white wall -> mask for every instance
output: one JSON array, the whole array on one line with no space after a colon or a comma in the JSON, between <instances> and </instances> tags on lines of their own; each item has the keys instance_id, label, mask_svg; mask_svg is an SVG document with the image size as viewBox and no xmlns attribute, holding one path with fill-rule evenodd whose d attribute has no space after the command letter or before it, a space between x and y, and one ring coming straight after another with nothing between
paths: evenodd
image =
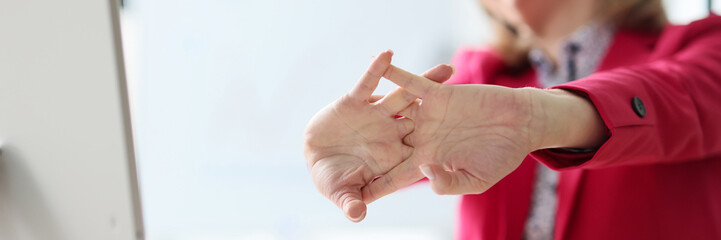
<instances>
[{"instance_id":1,"label":"white wall","mask_svg":"<svg viewBox=\"0 0 721 240\"><path fill-rule=\"evenodd\" d=\"M677 24L685 24L697 19L702 18L708 15L707 0L663 0L664 5L667 12L668 17L671 22ZM721 0L713 0L714 8L714 12L717 14L721 13Z\"/></svg>"}]
</instances>

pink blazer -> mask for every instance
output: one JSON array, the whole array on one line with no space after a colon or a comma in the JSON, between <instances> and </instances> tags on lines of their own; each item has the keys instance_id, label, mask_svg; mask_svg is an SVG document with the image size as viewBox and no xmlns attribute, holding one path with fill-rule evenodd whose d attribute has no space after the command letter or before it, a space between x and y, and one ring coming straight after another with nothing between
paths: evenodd
<instances>
[{"instance_id":1,"label":"pink blazer","mask_svg":"<svg viewBox=\"0 0 721 240\"><path fill-rule=\"evenodd\" d=\"M582 154L551 150L536 151L527 157L519 168L483 194L463 196L460 204L457 234L457 239L521 239L524 225L529 211L535 168L539 162L560 171L558 211L555 224L555 239L721 239L721 16L712 16L685 26L668 26L660 35L619 30L596 74L555 87L576 92L592 101L606 125L609 138L596 152ZM448 84L494 84L512 87L539 86L533 71L514 73L508 70L496 53L486 50L461 50L454 59L456 73Z\"/></svg>"}]
</instances>

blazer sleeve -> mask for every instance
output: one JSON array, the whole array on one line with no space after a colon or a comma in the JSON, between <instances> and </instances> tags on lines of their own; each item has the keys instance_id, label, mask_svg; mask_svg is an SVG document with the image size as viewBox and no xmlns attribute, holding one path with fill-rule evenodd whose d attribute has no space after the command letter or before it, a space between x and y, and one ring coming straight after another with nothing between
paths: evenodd
<instances>
[{"instance_id":1,"label":"blazer sleeve","mask_svg":"<svg viewBox=\"0 0 721 240\"><path fill-rule=\"evenodd\" d=\"M607 128L608 139L598 150L587 153L573 153L559 149L546 149L533 152L531 156L553 169L560 170L582 168L599 168L625 165L667 163L700 160L716 155L721 155L721 17L713 16L702 21L690 24L667 39L660 40L653 55L648 63L601 72L585 78L554 87L571 91L587 98L594 104Z\"/></svg>"}]
</instances>

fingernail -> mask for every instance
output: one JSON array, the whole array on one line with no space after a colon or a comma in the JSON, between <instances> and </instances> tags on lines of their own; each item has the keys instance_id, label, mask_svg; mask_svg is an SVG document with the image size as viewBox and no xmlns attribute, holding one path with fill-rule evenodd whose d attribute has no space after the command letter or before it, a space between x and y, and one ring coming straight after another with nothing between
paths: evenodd
<instances>
[{"instance_id":1,"label":"fingernail","mask_svg":"<svg viewBox=\"0 0 721 240\"><path fill-rule=\"evenodd\" d=\"M452 73L455 73L455 67L453 65L447 64L445 65L448 66L452 69Z\"/></svg>"},{"instance_id":2,"label":"fingernail","mask_svg":"<svg viewBox=\"0 0 721 240\"><path fill-rule=\"evenodd\" d=\"M388 52L391 54L394 54L393 50L389 49L385 51Z\"/></svg>"},{"instance_id":3,"label":"fingernail","mask_svg":"<svg viewBox=\"0 0 721 240\"><path fill-rule=\"evenodd\" d=\"M366 211L363 211L360 215L356 217L352 217L352 216L350 217L351 221L355 222L359 222L360 221L365 217L366 213Z\"/></svg>"},{"instance_id":4,"label":"fingernail","mask_svg":"<svg viewBox=\"0 0 721 240\"><path fill-rule=\"evenodd\" d=\"M424 165L419 167L423 175L430 180L434 180L435 178L435 176L430 167L426 165Z\"/></svg>"}]
</instances>

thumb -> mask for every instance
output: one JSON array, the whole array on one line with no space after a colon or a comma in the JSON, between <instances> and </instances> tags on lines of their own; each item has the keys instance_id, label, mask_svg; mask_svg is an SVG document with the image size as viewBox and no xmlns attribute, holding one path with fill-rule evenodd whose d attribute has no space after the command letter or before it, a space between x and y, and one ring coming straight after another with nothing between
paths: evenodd
<instances>
[{"instance_id":1,"label":"thumb","mask_svg":"<svg viewBox=\"0 0 721 240\"><path fill-rule=\"evenodd\" d=\"M354 222L360 222L365 218L366 214L367 208L365 204L362 200L360 190L352 193L349 192L345 193L345 199L341 198L340 201L341 207L346 217L350 220Z\"/></svg>"},{"instance_id":2,"label":"thumb","mask_svg":"<svg viewBox=\"0 0 721 240\"><path fill-rule=\"evenodd\" d=\"M451 65L444 64L440 64L428 70L422 74L422 76L438 83L442 83L449 79L453 74L455 70L454 69Z\"/></svg>"},{"instance_id":3,"label":"thumb","mask_svg":"<svg viewBox=\"0 0 721 240\"><path fill-rule=\"evenodd\" d=\"M480 189L473 188L479 181L471 176L469 173L464 170L447 171L439 165L435 164L425 164L418 167L425 177L429 179L433 191L440 195L460 194L477 193Z\"/></svg>"},{"instance_id":4,"label":"thumb","mask_svg":"<svg viewBox=\"0 0 721 240\"><path fill-rule=\"evenodd\" d=\"M361 171L352 171L347 169L355 169L356 167L345 158L329 157L320 160L314 163L311 168L311 173L314 184L320 193L321 193L342 210L346 218L354 222L360 222L366 216L366 205L362 200L361 188L366 184Z\"/></svg>"}]
</instances>

